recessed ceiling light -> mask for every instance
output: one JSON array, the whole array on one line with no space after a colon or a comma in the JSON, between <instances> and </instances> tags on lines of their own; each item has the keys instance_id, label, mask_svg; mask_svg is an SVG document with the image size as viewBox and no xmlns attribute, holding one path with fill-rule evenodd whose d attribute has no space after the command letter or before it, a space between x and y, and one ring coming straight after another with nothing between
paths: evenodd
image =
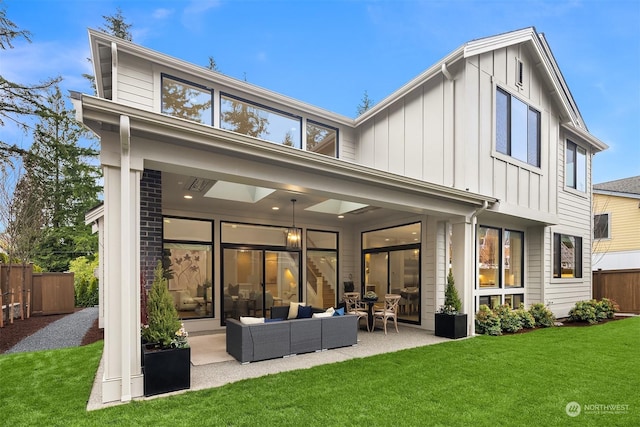
<instances>
[{"instance_id":1,"label":"recessed ceiling light","mask_svg":"<svg viewBox=\"0 0 640 427\"><path fill-rule=\"evenodd\" d=\"M416 235L418 233L414 231L413 233L412 231L412 235Z\"/></svg>"},{"instance_id":2,"label":"recessed ceiling light","mask_svg":"<svg viewBox=\"0 0 640 427\"><path fill-rule=\"evenodd\" d=\"M339 220L340 219L343 219L344 217L344 215L338 215Z\"/></svg>"},{"instance_id":3,"label":"recessed ceiling light","mask_svg":"<svg viewBox=\"0 0 640 427\"><path fill-rule=\"evenodd\" d=\"M271 208L271 209L275 211L279 210L279 207L275 206Z\"/></svg>"},{"instance_id":4,"label":"recessed ceiling light","mask_svg":"<svg viewBox=\"0 0 640 427\"><path fill-rule=\"evenodd\" d=\"M383 239L386 241L390 241L390 239L388 238Z\"/></svg>"},{"instance_id":5,"label":"recessed ceiling light","mask_svg":"<svg viewBox=\"0 0 640 427\"><path fill-rule=\"evenodd\" d=\"M191 199L194 197L190 195L184 195L183 197L186 199Z\"/></svg>"}]
</instances>

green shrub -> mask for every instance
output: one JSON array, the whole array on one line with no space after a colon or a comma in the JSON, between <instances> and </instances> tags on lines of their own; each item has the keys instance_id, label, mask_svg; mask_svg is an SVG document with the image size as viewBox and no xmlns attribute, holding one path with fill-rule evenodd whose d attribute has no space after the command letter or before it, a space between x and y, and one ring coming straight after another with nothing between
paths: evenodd
<instances>
[{"instance_id":1,"label":"green shrub","mask_svg":"<svg viewBox=\"0 0 640 427\"><path fill-rule=\"evenodd\" d=\"M98 289L98 280L93 273L98 267L98 259L90 260L83 256L71 261L69 270L74 273L75 305L78 307L91 307L99 304Z\"/></svg>"},{"instance_id":2,"label":"green shrub","mask_svg":"<svg viewBox=\"0 0 640 427\"><path fill-rule=\"evenodd\" d=\"M480 334L493 335L501 335L501 328L500 319L487 305L483 304L480 307L475 317L476 333Z\"/></svg>"},{"instance_id":3,"label":"green shrub","mask_svg":"<svg viewBox=\"0 0 640 427\"><path fill-rule=\"evenodd\" d=\"M523 328L528 328L526 329L534 328L536 323L535 319L530 312L525 309L523 304L520 304L519 308L515 312L520 319Z\"/></svg>"},{"instance_id":4,"label":"green shrub","mask_svg":"<svg viewBox=\"0 0 640 427\"><path fill-rule=\"evenodd\" d=\"M615 301L605 298L604 298L598 302L594 299L577 302L574 307L570 310L569 315L570 319L574 321L585 321L591 324L598 323L607 318L611 319L615 316L615 312L619 311L619 306Z\"/></svg>"},{"instance_id":5,"label":"green shrub","mask_svg":"<svg viewBox=\"0 0 640 427\"><path fill-rule=\"evenodd\" d=\"M154 278L151 289L147 298L147 314L148 324L142 326L142 338L148 343L152 343L159 344L162 348L177 347L187 347L186 334L178 316L173 299L167 287L167 279L164 278L164 272L161 261L158 261L157 265L154 271Z\"/></svg>"},{"instance_id":6,"label":"green shrub","mask_svg":"<svg viewBox=\"0 0 640 427\"><path fill-rule=\"evenodd\" d=\"M586 300L577 302L573 308L569 312L569 316L570 320L575 321L585 321L591 324L595 324L600 320L596 308L597 304L595 300ZM604 315L601 311L600 317Z\"/></svg>"},{"instance_id":7,"label":"green shrub","mask_svg":"<svg viewBox=\"0 0 640 427\"><path fill-rule=\"evenodd\" d=\"M610 319L614 318L616 312L619 312L619 305L613 300L606 298L602 298L598 304L596 310L604 313L606 318Z\"/></svg>"},{"instance_id":8,"label":"green shrub","mask_svg":"<svg viewBox=\"0 0 640 427\"><path fill-rule=\"evenodd\" d=\"M529 312L535 320L535 327L550 327L554 326L555 317L551 311L542 303L537 303L530 306Z\"/></svg>"},{"instance_id":9,"label":"green shrub","mask_svg":"<svg viewBox=\"0 0 640 427\"><path fill-rule=\"evenodd\" d=\"M454 314L461 312L461 301L458 295L454 279L451 268L448 274L447 281L447 285L445 291L445 296L444 307L448 310Z\"/></svg>"},{"instance_id":10,"label":"green shrub","mask_svg":"<svg viewBox=\"0 0 640 427\"><path fill-rule=\"evenodd\" d=\"M509 332L516 332L522 329L522 322L520 318L516 312L507 304L502 305L498 306L494 309L495 314L499 317L502 331Z\"/></svg>"}]
</instances>

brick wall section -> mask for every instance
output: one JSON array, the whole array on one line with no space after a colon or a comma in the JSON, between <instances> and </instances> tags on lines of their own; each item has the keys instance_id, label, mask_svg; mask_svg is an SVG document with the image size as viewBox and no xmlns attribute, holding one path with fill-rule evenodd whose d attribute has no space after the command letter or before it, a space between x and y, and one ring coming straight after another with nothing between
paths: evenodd
<instances>
[{"instance_id":1,"label":"brick wall section","mask_svg":"<svg viewBox=\"0 0 640 427\"><path fill-rule=\"evenodd\" d=\"M153 280L153 272L158 260L161 260L162 254L162 179L160 171L144 169L140 185L140 263L141 261L140 269L146 288L150 290Z\"/></svg>"}]
</instances>

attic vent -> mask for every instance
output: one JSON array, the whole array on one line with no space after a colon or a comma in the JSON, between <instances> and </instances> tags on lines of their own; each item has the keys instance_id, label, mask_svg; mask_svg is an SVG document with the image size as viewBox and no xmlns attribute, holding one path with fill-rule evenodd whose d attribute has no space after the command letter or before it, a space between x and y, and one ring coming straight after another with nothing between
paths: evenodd
<instances>
[{"instance_id":1,"label":"attic vent","mask_svg":"<svg viewBox=\"0 0 640 427\"><path fill-rule=\"evenodd\" d=\"M517 58L516 59L516 85L522 87L523 85L523 64L521 60Z\"/></svg>"}]
</instances>

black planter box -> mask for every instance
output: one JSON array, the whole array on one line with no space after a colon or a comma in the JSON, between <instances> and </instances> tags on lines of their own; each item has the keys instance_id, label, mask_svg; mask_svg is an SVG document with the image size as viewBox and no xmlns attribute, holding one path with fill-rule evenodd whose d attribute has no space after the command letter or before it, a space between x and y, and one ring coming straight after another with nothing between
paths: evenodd
<instances>
[{"instance_id":1,"label":"black planter box","mask_svg":"<svg viewBox=\"0 0 640 427\"><path fill-rule=\"evenodd\" d=\"M439 313L435 313L435 335L452 339L462 338L467 336L467 314L458 314L454 315Z\"/></svg>"},{"instance_id":2,"label":"black planter box","mask_svg":"<svg viewBox=\"0 0 640 427\"><path fill-rule=\"evenodd\" d=\"M145 349L143 345L143 353L144 395L149 396L171 392L190 388L190 348L155 350Z\"/></svg>"}]
</instances>

